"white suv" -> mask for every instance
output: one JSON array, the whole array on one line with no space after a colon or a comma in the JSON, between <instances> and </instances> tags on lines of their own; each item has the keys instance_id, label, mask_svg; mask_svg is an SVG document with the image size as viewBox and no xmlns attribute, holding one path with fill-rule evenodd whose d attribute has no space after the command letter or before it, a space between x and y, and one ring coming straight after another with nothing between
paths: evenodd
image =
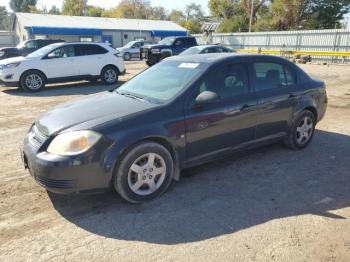
<instances>
[{"instance_id":1,"label":"white suv","mask_svg":"<svg viewBox=\"0 0 350 262\"><path fill-rule=\"evenodd\" d=\"M119 52L105 44L97 43L78 42L74 43L57 43L42 48L32 53L25 57L18 57L1 60L0 65L0 83L10 86L18 86L28 91L36 92L44 88L46 83L74 81L77 80L94 80L101 79L106 84L115 84L118 80L118 76L125 74L125 66L123 60L120 56Z\"/></svg>"}]
</instances>

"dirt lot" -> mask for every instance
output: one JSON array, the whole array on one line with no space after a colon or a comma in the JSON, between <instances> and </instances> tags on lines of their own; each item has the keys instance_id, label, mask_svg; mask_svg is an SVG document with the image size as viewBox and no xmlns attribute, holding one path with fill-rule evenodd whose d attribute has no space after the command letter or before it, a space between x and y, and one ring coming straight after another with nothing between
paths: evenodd
<instances>
[{"instance_id":1,"label":"dirt lot","mask_svg":"<svg viewBox=\"0 0 350 262\"><path fill-rule=\"evenodd\" d=\"M22 166L19 155L19 148L26 131L35 118L42 112L61 102L110 89L99 84L81 83L53 86L38 94L28 94L12 88L0 87L0 261L225 261L350 261L350 66L336 66L304 65L305 69L311 74L327 81L329 98L329 107L325 119L319 124L312 144L304 151L291 151L279 145L272 145L221 161L194 168L185 172L189 175L173 185L164 196L150 203L139 205L131 205L124 202L114 192L93 196L61 196L50 194L35 183ZM143 68L143 64L132 62L127 65L128 74L121 79L125 81Z\"/></svg>"}]
</instances>

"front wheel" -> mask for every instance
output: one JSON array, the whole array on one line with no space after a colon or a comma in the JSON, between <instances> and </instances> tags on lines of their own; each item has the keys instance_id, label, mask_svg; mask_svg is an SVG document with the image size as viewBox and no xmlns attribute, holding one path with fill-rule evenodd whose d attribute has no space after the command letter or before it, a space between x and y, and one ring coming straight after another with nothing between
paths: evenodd
<instances>
[{"instance_id":1,"label":"front wheel","mask_svg":"<svg viewBox=\"0 0 350 262\"><path fill-rule=\"evenodd\" d=\"M131 59L131 54L127 52L125 54L124 52L123 59L126 61L130 61Z\"/></svg>"},{"instance_id":2,"label":"front wheel","mask_svg":"<svg viewBox=\"0 0 350 262\"><path fill-rule=\"evenodd\" d=\"M110 85L115 84L118 80L119 73L118 69L112 66L107 66L102 70L101 77L102 80L105 84Z\"/></svg>"},{"instance_id":3,"label":"front wheel","mask_svg":"<svg viewBox=\"0 0 350 262\"><path fill-rule=\"evenodd\" d=\"M306 147L311 141L314 134L315 127L316 123L315 115L310 111L309 110L305 110L300 114L295 122L291 128L288 136L285 142L286 146L293 149L302 149Z\"/></svg>"},{"instance_id":4,"label":"front wheel","mask_svg":"<svg viewBox=\"0 0 350 262\"><path fill-rule=\"evenodd\" d=\"M31 71L25 72L22 76L20 80L20 87L24 89L26 91L33 92L37 92L41 90L45 87L45 77L42 73L38 71L33 70Z\"/></svg>"},{"instance_id":5,"label":"front wheel","mask_svg":"<svg viewBox=\"0 0 350 262\"><path fill-rule=\"evenodd\" d=\"M174 172L174 164L172 156L166 148L159 144L151 142L146 142L138 145L131 150L121 159L120 164L115 171L113 183L115 189L120 195L123 198L127 201L133 203L142 203L153 199L164 193L169 186L172 180Z\"/></svg>"},{"instance_id":6,"label":"front wheel","mask_svg":"<svg viewBox=\"0 0 350 262\"><path fill-rule=\"evenodd\" d=\"M154 62L146 61L146 64L150 67L154 65L155 63Z\"/></svg>"}]
</instances>

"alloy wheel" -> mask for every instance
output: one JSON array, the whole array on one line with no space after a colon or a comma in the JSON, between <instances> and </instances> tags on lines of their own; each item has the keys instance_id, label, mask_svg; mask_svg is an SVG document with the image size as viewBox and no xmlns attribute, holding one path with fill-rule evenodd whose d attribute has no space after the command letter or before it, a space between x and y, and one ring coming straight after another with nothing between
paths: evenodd
<instances>
[{"instance_id":1,"label":"alloy wheel","mask_svg":"<svg viewBox=\"0 0 350 262\"><path fill-rule=\"evenodd\" d=\"M116 74L115 70L111 69L108 69L104 74L105 81L108 83L114 83L116 81L117 77L117 72Z\"/></svg>"},{"instance_id":2,"label":"alloy wheel","mask_svg":"<svg viewBox=\"0 0 350 262\"><path fill-rule=\"evenodd\" d=\"M25 80L26 87L31 90L36 90L40 89L43 83L43 82L42 78L39 75L35 74L31 74L27 76Z\"/></svg>"},{"instance_id":3,"label":"alloy wheel","mask_svg":"<svg viewBox=\"0 0 350 262\"><path fill-rule=\"evenodd\" d=\"M153 153L148 153L141 156L134 161L129 170L128 175L128 184L130 189L136 194L142 196L146 196L151 194L158 190L162 185L165 179L166 175L166 165L164 160L159 154Z\"/></svg>"},{"instance_id":4,"label":"alloy wheel","mask_svg":"<svg viewBox=\"0 0 350 262\"><path fill-rule=\"evenodd\" d=\"M299 144L302 145L306 144L311 138L313 133L314 125L313 121L310 116L305 116L304 118L300 120L296 130L296 139Z\"/></svg>"}]
</instances>

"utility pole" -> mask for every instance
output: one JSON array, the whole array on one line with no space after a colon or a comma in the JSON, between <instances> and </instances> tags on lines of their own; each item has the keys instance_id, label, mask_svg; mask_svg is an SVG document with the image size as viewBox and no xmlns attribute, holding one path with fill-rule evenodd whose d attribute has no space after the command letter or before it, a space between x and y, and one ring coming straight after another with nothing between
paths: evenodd
<instances>
[{"instance_id":1,"label":"utility pole","mask_svg":"<svg viewBox=\"0 0 350 262\"><path fill-rule=\"evenodd\" d=\"M253 15L254 4L254 0L251 0L251 10L250 15L249 28L249 32L251 32L252 25Z\"/></svg>"}]
</instances>

